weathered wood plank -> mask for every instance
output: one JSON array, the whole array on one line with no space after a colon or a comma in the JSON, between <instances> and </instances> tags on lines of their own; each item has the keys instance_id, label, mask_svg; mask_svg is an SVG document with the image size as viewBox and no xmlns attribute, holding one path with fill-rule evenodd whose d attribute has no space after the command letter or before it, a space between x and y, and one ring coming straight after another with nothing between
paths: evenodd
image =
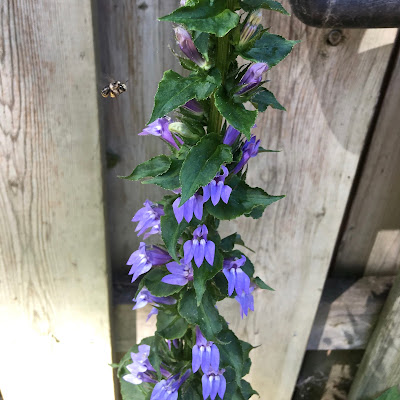
<instances>
[{"instance_id":1,"label":"weathered wood plank","mask_svg":"<svg viewBox=\"0 0 400 400\"><path fill-rule=\"evenodd\" d=\"M277 290L273 293L260 292L255 295L256 311L244 322L240 321L236 307L230 302L221 307L239 336L256 345L263 344L252 354L253 366L249 380L263 398L290 399L299 371L346 204L367 130L377 99L392 47L396 30L344 30L345 39L338 47L330 47L326 42L327 31L306 27L294 18L290 21L279 15L266 13L266 25L271 27L271 32L303 41L286 60L269 74L270 86L277 97L288 109L286 115L273 110L258 119L256 134L261 138L263 147L283 149L283 153L261 155L250 163L249 173L250 183L264 187L272 194L286 193L288 197L269 208L263 218L257 221L241 219L230 230L240 232L245 242L257 252L252 260L263 279Z\"/></svg>"},{"instance_id":2,"label":"weathered wood plank","mask_svg":"<svg viewBox=\"0 0 400 400\"><path fill-rule=\"evenodd\" d=\"M307 345L307 350L334 350L357 349L365 349L366 345L375 325L394 280L392 277L365 277L356 281L352 280L330 279L326 281L322 296Z\"/></svg>"},{"instance_id":3,"label":"weathered wood plank","mask_svg":"<svg viewBox=\"0 0 400 400\"><path fill-rule=\"evenodd\" d=\"M369 342L364 356L357 373L349 394L349 400L372 400L387 389L395 385L399 385L400 369L400 274L399 274L391 290L387 301L382 312L376 327Z\"/></svg>"},{"instance_id":4,"label":"weathered wood plank","mask_svg":"<svg viewBox=\"0 0 400 400\"><path fill-rule=\"evenodd\" d=\"M400 107L400 57L398 57L385 97L372 139L355 197L353 201L344 233L341 238L338 252L335 262L335 275L343 275L349 272L359 275L387 275L396 274L400 265L400 210L399 206L400 198L400 182L399 178L400 164L400 115L398 111Z\"/></svg>"},{"instance_id":5,"label":"weathered wood plank","mask_svg":"<svg viewBox=\"0 0 400 400\"><path fill-rule=\"evenodd\" d=\"M91 2L79 0L63 1L39 1L15 0L0 3L0 283L0 388L6 400L37 399L112 399L114 395L111 355L107 270L97 101L98 93L95 84L95 67L92 28Z\"/></svg>"}]
</instances>

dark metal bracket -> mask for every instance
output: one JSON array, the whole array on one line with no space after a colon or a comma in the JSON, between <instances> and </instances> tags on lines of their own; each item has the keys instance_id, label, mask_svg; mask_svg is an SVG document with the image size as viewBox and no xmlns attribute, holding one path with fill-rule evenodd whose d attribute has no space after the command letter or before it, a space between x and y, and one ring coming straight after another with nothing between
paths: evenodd
<instances>
[{"instance_id":1,"label":"dark metal bracket","mask_svg":"<svg viewBox=\"0 0 400 400\"><path fill-rule=\"evenodd\" d=\"M400 0L290 0L293 13L304 23L311 26L323 28L387 28L400 27Z\"/></svg>"}]
</instances>

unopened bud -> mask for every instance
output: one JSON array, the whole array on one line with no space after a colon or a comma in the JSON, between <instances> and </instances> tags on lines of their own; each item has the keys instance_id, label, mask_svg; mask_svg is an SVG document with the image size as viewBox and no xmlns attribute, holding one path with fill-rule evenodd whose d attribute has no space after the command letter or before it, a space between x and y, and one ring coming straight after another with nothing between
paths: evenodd
<instances>
[{"instance_id":1,"label":"unopened bud","mask_svg":"<svg viewBox=\"0 0 400 400\"><path fill-rule=\"evenodd\" d=\"M240 36L239 45L243 45L245 43L249 41L256 31L258 26L261 23L262 17L261 9L256 11L253 11L250 15L242 31Z\"/></svg>"}]
</instances>

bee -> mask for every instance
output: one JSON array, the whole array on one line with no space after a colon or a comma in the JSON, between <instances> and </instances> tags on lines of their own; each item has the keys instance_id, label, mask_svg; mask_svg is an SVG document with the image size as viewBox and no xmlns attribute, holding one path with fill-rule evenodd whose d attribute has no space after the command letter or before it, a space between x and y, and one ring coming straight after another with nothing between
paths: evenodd
<instances>
[{"instance_id":1,"label":"bee","mask_svg":"<svg viewBox=\"0 0 400 400\"><path fill-rule=\"evenodd\" d=\"M121 94L127 90L127 87L125 83L121 83L120 81L115 81L110 83L101 90L101 94L104 98L109 96L112 98L114 98Z\"/></svg>"}]
</instances>

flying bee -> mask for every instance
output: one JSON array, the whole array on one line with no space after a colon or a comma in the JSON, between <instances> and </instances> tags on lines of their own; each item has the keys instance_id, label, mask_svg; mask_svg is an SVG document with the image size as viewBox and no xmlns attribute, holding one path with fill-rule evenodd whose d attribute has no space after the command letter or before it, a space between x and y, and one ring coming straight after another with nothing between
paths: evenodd
<instances>
[{"instance_id":1,"label":"flying bee","mask_svg":"<svg viewBox=\"0 0 400 400\"><path fill-rule=\"evenodd\" d=\"M127 87L125 83L121 83L120 81L115 81L110 83L101 90L101 94L104 98L109 96L112 98L114 98L121 94L127 90Z\"/></svg>"}]
</instances>

